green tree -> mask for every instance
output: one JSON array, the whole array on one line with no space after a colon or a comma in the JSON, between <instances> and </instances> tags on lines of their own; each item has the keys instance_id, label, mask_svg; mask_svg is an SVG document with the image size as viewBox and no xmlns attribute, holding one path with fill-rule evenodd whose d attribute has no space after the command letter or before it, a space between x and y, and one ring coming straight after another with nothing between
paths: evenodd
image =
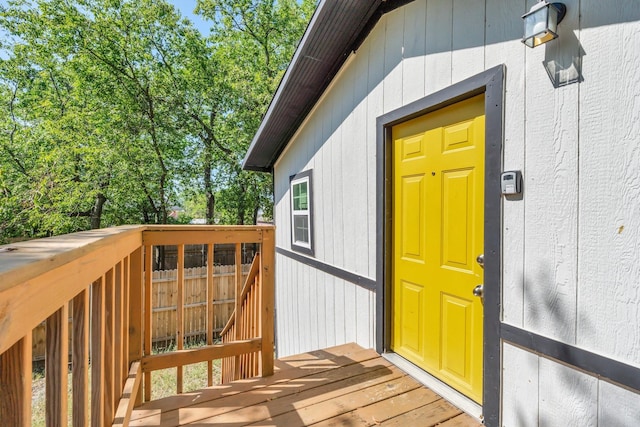
<instances>
[{"instance_id":1,"label":"green tree","mask_svg":"<svg viewBox=\"0 0 640 427\"><path fill-rule=\"evenodd\" d=\"M212 20L212 34L205 38L171 6L163 0L13 0L0 7L0 50L0 93L3 101L0 107L0 239L15 236L34 237L125 223L167 223L169 206L179 203L189 204L194 212L203 212L208 222L243 224L256 221L260 211L268 218L272 211L271 177L240 170L240 163L316 4L311 0L250 1L246 0L199 1L198 12Z\"/></svg>"},{"instance_id":2,"label":"green tree","mask_svg":"<svg viewBox=\"0 0 640 427\"><path fill-rule=\"evenodd\" d=\"M215 24L210 39L217 48L215 53L226 80L226 86L232 93L219 127L220 140L234 153L216 165L215 180L218 191L218 210L223 221L241 224L257 221L260 211L267 218L271 218L273 209L271 176L241 170L240 164L273 94L315 9L316 1L310 0L199 0L197 11Z\"/></svg>"},{"instance_id":3,"label":"green tree","mask_svg":"<svg viewBox=\"0 0 640 427\"><path fill-rule=\"evenodd\" d=\"M184 151L188 141L185 127L176 112L175 89L164 61L170 49L174 57L179 56L186 33L196 32L165 2L41 1L36 5L26 1L16 1L2 11L2 28L12 35L12 41L4 47L11 53L2 63L2 82L13 96L3 115L7 136L2 146L6 160L13 160L12 171L23 174L28 188L21 194L27 218L16 217L15 208L3 203L7 211L14 211L15 223L32 223L35 227L26 235L38 235L65 232L87 227L80 218L89 217L91 227L100 227L105 204L111 202L109 223L136 222L166 222L168 209L185 162ZM31 164L27 167L16 162L18 150L24 151Z\"/></svg>"}]
</instances>

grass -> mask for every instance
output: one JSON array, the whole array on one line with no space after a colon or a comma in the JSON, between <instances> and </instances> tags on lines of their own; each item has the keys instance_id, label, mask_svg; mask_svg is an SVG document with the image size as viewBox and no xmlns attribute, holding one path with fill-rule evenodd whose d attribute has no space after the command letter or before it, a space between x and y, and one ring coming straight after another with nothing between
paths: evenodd
<instances>
[{"instance_id":1,"label":"grass","mask_svg":"<svg viewBox=\"0 0 640 427\"><path fill-rule=\"evenodd\" d=\"M177 386L177 372L176 368L169 368L152 372L151 376L152 388L152 400L158 399L176 394ZM183 367L183 392L188 392L198 390L207 387L207 361L189 365ZM215 360L213 364L213 380L214 384L220 382L220 360ZM175 345L173 344L167 347L154 349L153 354L176 351ZM186 345L185 348L197 348L205 344L203 343L192 343Z\"/></svg>"},{"instance_id":2,"label":"grass","mask_svg":"<svg viewBox=\"0 0 640 427\"><path fill-rule=\"evenodd\" d=\"M32 427L45 427L46 411L46 385L45 372L43 368L34 368L32 378ZM162 370L155 371L151 374L152 388L152 400L158 399L176 394L177 386L177 378L176 367ZM183 367L183 393L198 390L207 387L207 362L202 362ZM69 371L68 392L68 426L72 425L71 415L72 411L72 386L71 375ZM220 360L214 360L213 365L213 384L220 383ZM154 349L153 354L175 351L175 345L167 347ZM187 344L186 348L198 348L202 343Z\"/></svg>"},{"instance_id":3,"label":"grass","mask_svg":"<svg viewBox=\"0 0 640 427\"><path fill-rule=\"evenodd\" d=\"M45 380L44 369L34 369L32 379L32 427L45 427L45 396L46 392L45 388L46 384ZM69 389L69 394L71 393L71 389Z\"/></svg>"}]
</instances>

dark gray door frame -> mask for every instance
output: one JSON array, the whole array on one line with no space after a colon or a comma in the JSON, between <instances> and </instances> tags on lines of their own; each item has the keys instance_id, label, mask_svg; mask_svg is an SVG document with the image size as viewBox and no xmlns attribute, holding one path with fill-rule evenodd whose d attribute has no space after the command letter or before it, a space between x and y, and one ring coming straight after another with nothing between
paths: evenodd
<instances>
[{"instance_id":1,"label":"dark gray door frame","mask_svg":"<svg viewBox=\"0 0 640 427\"><path fill-rule=\"evenodd\" d=\"M392 226L391 185L392 181L391 128L395 125L483 93L485 94L485 203L484 232L485 236L484 251L485 258L484 283L483 410L485 425L494 426L499 425L501 395L500 391L501 369L500 325L501 307L501 199L499 178L502 170L504 83L506 66L499 65L377 118L377 193L376 210L377 226L376 243L377 259L376 282L376 351L382 353L390 350L391 322L391 234Z\"/></svg>"}]
</instances>

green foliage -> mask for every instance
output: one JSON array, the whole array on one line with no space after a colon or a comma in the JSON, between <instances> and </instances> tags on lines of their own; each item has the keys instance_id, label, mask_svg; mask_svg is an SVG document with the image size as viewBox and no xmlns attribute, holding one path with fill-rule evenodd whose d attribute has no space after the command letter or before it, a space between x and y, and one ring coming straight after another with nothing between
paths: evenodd
<instances>
[{"instance_id":1,"label":"green foliage","mask_svg":"<svg viewBox=\"0 0 640 427\"><path fill-rule=\"evenodd\" d=\"M204 214L208 222L247 223L255 221L260 211L271 217L272 201L270 176L241 171L240 164L259 122L314 9L314 1L274 0L198 1L198 11L212 22L212 33L205 38L169 4L162 0L15 0L0 8L0 31L2 35L0 63L0 211L0 241L13 237L36 237L126 223L167 223L170 205L191 204L187 217Z\"/></svg>"}]
</instances>

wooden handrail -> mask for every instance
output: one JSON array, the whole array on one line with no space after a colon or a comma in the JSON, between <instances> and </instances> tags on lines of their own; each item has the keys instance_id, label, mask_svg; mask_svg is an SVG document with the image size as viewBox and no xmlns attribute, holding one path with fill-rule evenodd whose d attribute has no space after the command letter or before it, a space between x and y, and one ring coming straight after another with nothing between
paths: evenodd
<instances>
[{"instance_id":1,"label":"wooden handrail","mask_svg":"<svg viewBox=\"0 0 640 427\"><path fill-rule=\"evenodd\" d=\"M220 334L223 338L226 335L235 323L235 309L231 314L226 324L222 330Z\"/></svg>"},{"instance_id":2,"label":"wooden handrail","mask_svg":"<svg viewBox=\"0 0 640 427\"><path fill-rule=\"evenodd\" d=\"M0 401L0 425L28 426L31 422L31 331L45 319L47 325L46 416L49 424L65 424L70 416L75 425L88 425L91 409L91 426L127 425L133 407L151 396L151 371L165 367L178 367L177 392L181 391L181 366L202 361L209 361L208 384L212 384L212 359L231 358L242 362L235 367L242 373L270 375L273 371L273 295L255 294L258 287L273 293L274 231L272 226L145 226L116 227L0 246L0 382L3 386L3 395ZM151 355L151 250L157 245L177 245L179 249L178 290L184 285L184 248L186 244L207 244L207 346L181 351L183 329L179 321L176 332L178 352ZM216 243L235 243L237 248L246 243L259 243L261 256L254 258L249 279L236 294L241 313L250 313L244 321L243 332L219 345L212 343L213 321L213 250ZM67 415L68 317L72 317L71 340L73 394L71 398L73 411ZM178 315L181 320L186 303L178 301ZM259 361L261 369L249 368ZM88 407L90 389L92 405Z\"/></svg>"},{"instance_id":3,"label":"wooden handrail","mask_svg":"<svg viewBox=\"0 0 640 427\"><path fill-rule=\"evenodd\" d=\"M137 394L140 387L142 376L142 370L139 362L138 361L132 363L128 378L125 383L122 394L122 398L120 399L112 425L113 427L128 426L135 402L135 397Z\"/></svg>"},{"instance_id":4,"label":"wooden handrail","mask_svg":"<svg viewBox=\"0 0 640 427\"><path fill-rule=\"evenodd\" d=\"M261 256L258 252L254 258L248 275L236 299L236 307L221 333L223 343L228 343L234 340L243 340L252 339L257 336L263 336L265 318L269 316L264 314L261 310L262 303L264 299L264 276L260 274L265 265ZM225 383L233 380L249 378L263 373L265 368L254 353L224 358L222 364L222 382ZM263 353L269 348L273 349L272 344L266 344L269 346Z\"/></svg>"},{"instance_id":5,"label":"wooden handrail","mask_svg":"<svg viewBox=\"0 0 640 427\"><path fill-rule=\"evenodd\" d=\"M253 260L247 277L244 283L242 290L237 298L238 300L243 301L245 300L247 294L257 275L259 270L260 260L260 253L256 253ZM230 327L234 324L235 320L235 309L231 314L229 319L221 331L220 335L223 336L227 333Z\"/></svg>"},{"instance_id":6,"label":"wooden handrail","mask_svg":"<svg viewBox=\"0 0 640 427\"><path fill-rule=\"evenodd\" d=\"M260 259L260 254L259 252L255 254L247 277L245 281L241 292L238 298L240 301L244 301L252 285L259 273Z\"/></svg>"}]
</instances>

